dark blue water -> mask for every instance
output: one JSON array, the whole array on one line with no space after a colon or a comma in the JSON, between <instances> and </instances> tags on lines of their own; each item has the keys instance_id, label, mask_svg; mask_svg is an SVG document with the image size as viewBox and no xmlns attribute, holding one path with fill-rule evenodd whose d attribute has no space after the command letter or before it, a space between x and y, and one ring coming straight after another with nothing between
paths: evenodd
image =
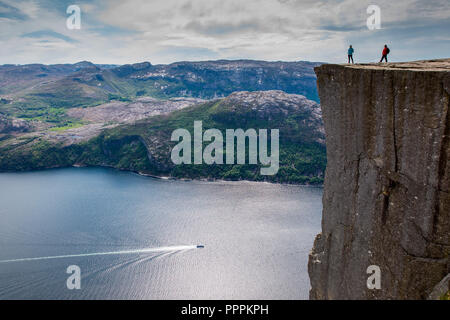
<instances>
[{"instance_id":1,"label":"dark blue water","mask_svg":"<svg viewBox=\"0 0 450 320\"><path fill-rule=\"evenodd\" d=\"M307 273L307 257L315 236L320 230L322 188L243 182L195 182L158 180L129 173L99 168L70 168L35 172L0 174L0 260L119 251L172 246L206 245L203 249L180 250L176 248L153 252L70 257L54 259L8 262L0 262L0 299L308 299L309 279ZM69 290L65 283L69 276L65 271L70 264L81 268L81 290Z\"/></svg>"}]
</instances>

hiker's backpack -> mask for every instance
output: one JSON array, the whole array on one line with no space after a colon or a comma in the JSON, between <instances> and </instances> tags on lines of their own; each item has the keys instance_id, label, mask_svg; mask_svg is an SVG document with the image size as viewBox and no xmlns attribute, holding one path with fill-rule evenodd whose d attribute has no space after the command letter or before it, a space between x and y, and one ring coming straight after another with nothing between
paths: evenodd
<instances>
[{"instance_id":1,"label":"hiker's backpack","mask_svg":"<svg viewBox=\"0 0 450 320\"><path fill-rule=\"evenodd\" d=\"M387 48L387 54L391 53L390 52L390 50L391 49Z\"/></svg>"}]
</instances>

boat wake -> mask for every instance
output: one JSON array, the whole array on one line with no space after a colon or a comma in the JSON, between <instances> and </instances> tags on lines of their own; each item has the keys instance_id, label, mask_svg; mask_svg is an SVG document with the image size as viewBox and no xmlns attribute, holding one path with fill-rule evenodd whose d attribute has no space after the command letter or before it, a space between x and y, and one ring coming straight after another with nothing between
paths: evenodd
<instances>
[{"instance_id":1,"label":"boat wake","mask_svg":"<svg viewBox=\"0 0 450 320\"><path fill-rule=\"evenodd\" d=\"M99 256L108 255L134 254L145 253L164 252L168 252L183 251L195 249L200 246L194 245L184 245L182 246L172 246L149 248L136 249L130 250L114 251L106 252L86 253L65 255L51 256L38 257L24 258L4 260L0 260L0 263L7 263L29 261L45 260L54 259L59 259L79 257Z\"/></svg>"}]
</instances>

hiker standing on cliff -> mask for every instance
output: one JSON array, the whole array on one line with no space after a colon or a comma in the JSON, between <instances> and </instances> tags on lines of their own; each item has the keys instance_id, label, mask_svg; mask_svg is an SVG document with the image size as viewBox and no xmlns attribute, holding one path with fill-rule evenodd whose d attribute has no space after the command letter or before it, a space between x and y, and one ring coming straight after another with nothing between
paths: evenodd
<instances>
[{"instance_id":1,"label":"hiker standing on cliff","mask_svg":"<svg viewBox=\"0 0 450 320\"><path fill-rule=\"evenodd\" d=\"M348 50L348 62L350 65L350 59L352 63L354 63L353 58L354 48L353 50L352 46L351 44Z\"/></svg>"},{"instance_id":2,"label":"hiker standing on cliff","mask_svg":"<svg viewBox=\"0 0 450 320\"><path fill-rule=\"evenodd\" d=\"M382 52L382 57L380 61L380 64L383 60L384 58L387 64L387 61L388 63L387 56L390 52L390 49L386 46L388 45L385 45Z\"/></svg>"}]
</instances>

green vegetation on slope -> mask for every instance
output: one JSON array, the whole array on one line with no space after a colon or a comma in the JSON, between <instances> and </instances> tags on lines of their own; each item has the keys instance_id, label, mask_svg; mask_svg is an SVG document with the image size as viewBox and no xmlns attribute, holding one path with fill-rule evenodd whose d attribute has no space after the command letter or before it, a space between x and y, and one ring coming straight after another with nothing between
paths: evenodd
<instances>
[{"instance_id":1,"label":"green vegetation on slope","mask_svg":"<svg viewBox=\"0 0 450 320\"><path fill-rule=\"evenodd\" d=\"M66 147L44 141L32 141L23 145L0 149L0 170L25 170L76 165L109 166L125 170L130 170L158 176L170 176L178 178L201 179L249 180L307 184L322 184L326 162L325 147L311 136L311 130L300 125L307 118L307 114L301 110L290 113L286 116L281 113L273 113L268 116L262 117L249 108L232 109L220 100L178 110L168 115L153 117L132 125L124 125L109 129L87 142ZM265 176L260 174L260 165L173 165L170 156L171 150L176 143L169 140L174 129L183 128L189 130L193 137L193 123L198 120L203 121L203 130L214 128L221 130L225 138L225 129L233 128L252 129L280 129L280 167L277 175Z\"/></svg>"},{"instance_id":2,"label":"green vegetation on slope","mask_svg":"<svg viewBox=\"0 0 450 320\"><path fill-rule=\"evenodd\" d=\"M181 62L168 65L152 65L148 62L103 68L86 61L71 65L40 65L36 64L19 66L8 65L0 66L0 94L7 94L8 98L0 97L0 112L9 117L43 121L57 127L65 127L68 121L74 121L65 114L65 109L79 107L91 107L114 100L127 101L143 96L149 96L160 99L167 99L175 97L194 97L208 99L227 96L235 91L282 90L289 93L301 94L318 102L315 80L313 69L318 63L302 62L271 62L244 60L229 61L221 60L219 61L191 62Z\"/></svg>"}]
</instances>

